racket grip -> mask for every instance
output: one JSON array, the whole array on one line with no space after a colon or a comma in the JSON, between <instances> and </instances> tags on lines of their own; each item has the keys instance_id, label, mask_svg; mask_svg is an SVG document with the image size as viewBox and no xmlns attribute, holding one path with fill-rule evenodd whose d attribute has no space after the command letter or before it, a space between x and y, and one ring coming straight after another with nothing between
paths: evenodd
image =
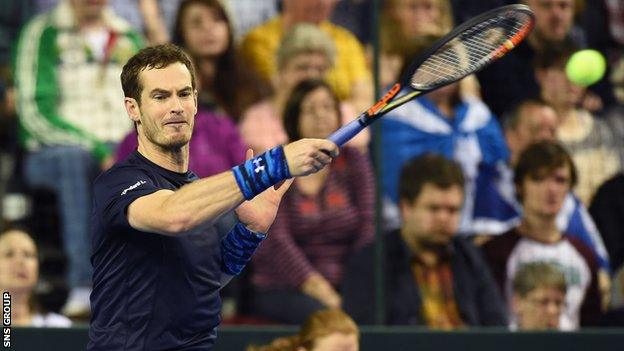
<instances>
[{"instance_id":1,"label":"racket grip","mask_svg":"<svg viewBox=\"0 0 624 351\"><path fill-rule=\"evenodd\" d=\"M343 126L331 134L328 138L330 141L334 142L337 146L341 147L342 146L356 135L367 126L361 122L360 118L354 120Z\"/></svg>"}]
</instances>

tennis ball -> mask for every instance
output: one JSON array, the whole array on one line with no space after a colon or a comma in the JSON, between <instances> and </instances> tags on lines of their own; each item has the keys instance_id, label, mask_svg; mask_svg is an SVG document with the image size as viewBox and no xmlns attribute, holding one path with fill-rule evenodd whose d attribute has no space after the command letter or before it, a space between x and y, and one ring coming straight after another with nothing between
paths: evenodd
<instances>
[{"instance_id":1,"label":"tennis ball","mask_svg":"<svg viewBox=\"0 0 624 351\"><path fill-rule=\"evenodd\" d=\"M585 87L589 86L597 82L604 76L606 69L606 61L603 55L599 51L587 49L589 50L582 50L575 53L570 57L566 64L565 70L568 78L575 84Z\"/></svg>"}]
</instances>

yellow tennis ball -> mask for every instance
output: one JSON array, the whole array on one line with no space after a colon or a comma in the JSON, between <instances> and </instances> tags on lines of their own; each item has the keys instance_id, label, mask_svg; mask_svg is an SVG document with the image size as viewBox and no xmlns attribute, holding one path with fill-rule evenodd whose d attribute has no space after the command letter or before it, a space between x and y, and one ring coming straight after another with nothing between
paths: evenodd
<instances>
[{"instance_id":1,"label":"yellow tennis ball","mask_svg":"<svg viewBox=\"0 0 624 351\"><path fill-rule=\"evenodd\" d=\"M585 87L589 86L599 81L604 76L606 69L606 61L603 55L599 51L587 49L589 50L582 50L575 53L570 57L566 64L565 70L568 78L575 84Z\"/></svg>"}]
</instances>

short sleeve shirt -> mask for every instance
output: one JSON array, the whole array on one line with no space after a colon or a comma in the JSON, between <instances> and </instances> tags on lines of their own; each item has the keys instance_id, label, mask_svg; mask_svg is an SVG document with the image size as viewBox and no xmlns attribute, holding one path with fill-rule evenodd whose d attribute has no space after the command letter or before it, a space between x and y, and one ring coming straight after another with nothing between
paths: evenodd
<instances>
[{"instance_id":1,"label":"short sleeve shirt","mask_svg":"<svg viewBox=\"0 0 624 351\"><path fill-rule=\"evenodd\" d=\"M92 318L89 333L90 339L88 350L162 350L166 349L201 350L210 349L216 337L215 329L219 322L220 300L218 291L220 287L220 239L228 230L215 225L192 234L174 237L139 231L130 226L127 217L127 207L136 199L163 189L175 190L197 179L193 172L177 173L161 168L136 151L96 179L94 187L94 208L92 218L93 247L91 260L93 267Z\"/></svg>"}]
</instances>

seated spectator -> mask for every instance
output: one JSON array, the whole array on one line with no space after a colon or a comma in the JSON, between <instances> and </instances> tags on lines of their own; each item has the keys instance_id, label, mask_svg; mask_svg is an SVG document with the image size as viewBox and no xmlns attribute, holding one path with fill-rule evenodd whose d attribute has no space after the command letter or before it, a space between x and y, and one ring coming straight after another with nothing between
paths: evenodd
<instances>
[{"instance_id":1,"label":"seated spectator","mask_svg":"<svg viewBox=\"0 0 624 351\"><path fill-rule=\"evenodd\" d=\"M173 43L185 49L192 58L197 72L199 90L199 104L201 109L226 115L236 121L240 119L242 113L246 108L262 99L265 95L267 88L247 65L241 61L235 47L231 22L219 0L183 0L180 4L174 27Z\"/></svg>"},{"instance_id":2,"label":"seated spectator","mask_svg":"<svg viewBox=\"0 0 624 351\"><path fill-rule=\"evenodd\" d=\"M106 1L91 2L62 0L52 11L33 18L24 28L17 44L15 60L15 77L22 145L27 151L24 162L24 175L27 185L32 188L48 188L57 194L64 249L68 257L68 283L71 289L64 313L73 316L88 314L91 279L89 223L92 203L91 184L98 173L110 167L113 162L112 148L133 128L125 113L119 78L123 64L142 46L142 39L129 25L106 7Z\"/></svg>"},{"instance_id":3,"label":"seated spectator","mask_svg":"<svg viewBox=\"0 0 624 351\"><path fill-rule=\"evenodd\" d=\"M552 106L557 113L559 121L557 131L557 138L571 155L578 170L578 183L575 192L584 204L588 206L595 191L602 183L621 169L620 158L620 142L615 140L613 133L604 122L593 115L587 110L579 107L580 102L585 93L586 89L569 81L565 71L565 66L570 56L576 51L576 47L569 41L565 41L558 45L543 51L536 57L535 65L537 78L541 87L541 98Z\"/></svg>"},{"instance_id":4,"label":"seated spectator","mask_svg":"<svg viewBox=\"0 0 624 351\"><path fill-rule=\"evenodd\" d=\"M380 121L381 141L381 181L384 198L384 226L389 229L399 228L398 198L397 191L400 171L405 162L424 153L436 153L457 161L462 167L466 182L464 204L459 232L469 234L473 209L474 189L480 164L493 166L500 162L507 162L508 152L502 131L495 117L483 102L473 97L460 97L458 82L433 91L425 96L412 100L390 112ZM426 49L430 45L424 42L418 52ZM433 41L436 37L430 37L429 42Z\"/></svg>"},{"instance_id":5,"label":"seated spectator","mask_svg":"<svg viewBox=\"0 0 624 351\"><path fill-rule=\"evenodd\" d=\"M421 325L437 329L452 329L467 326L501 326L507 323L504 304L490 271L480 252L469 239L457 235L465 183L461 168L458 164L441 156L429 154L412 160L404 165L400 178L399 189L401 215L403 220L401 228L384 236L383 266L385 311L384 322L390 325ZM351 257L344 275L343 290L344 309L360 324L373 324L375 312L375 247L371 244L358 251Z\"/></svg>"},{"instance_id":6,"label":"seated spectator","mask_svg":"<svg viewBox=\"0 0 624 351\"><path fill-rule=\"evenodd\" d=\"M624 231L621 229L624 228L624 173L620 172L599 187L595 195L589 208L589 212L596 223L609 254L611 265L611 271L615 272L624 266Z\"/></svg>"},{"instance_id":7,"label":"seated spectator","mask_svg":"<svg viewBox=\"0 0 624 351\"><path fill-rule=\"evenodd\" d=\"M227 170L245 161L246 148L233 121L224 115L217 114L204 110L199 110L195 117L195 122L193 130L193 136L189 143L189 169L202 178L217 174ZM130 132L116 150L116 161L123 160L138 147L137 132Z\"/></svg>"},{"instance_id":8,"label":"seated spectator","mask_svg":"<svg viewBox=\"0 0 624 351\"><path fill-rule=\"evenodd\" d=\"M328 350L355 351L359 351L359 331L357 326L353 320L346 314L340 310L336 309L318 311L310 315L303 324L298 334L288 337L283 337L276 339L267 345L261 346L249 346L246 351L323 351Z\"/></svg>"},{"instance_id":9,"label":"seated spectator","mask_svg":"<svg viewBox=\"0 0 624 351\"><path fill-rule=\"evenodd\" d=\"M276 53L277 71L273 79L275 95L252 106L245 112L239 127L244 141L257 154L275 146L288 141L282 120L284 106L292 90L297 84L306 79L325 79L329 70L333 67L336 55L334 44L327 34L316 26L309 24L298 24L293 27L283 38ZM365 130L345 145L357 147L364 152L368 149L369 132ZM342 123L346 124L356 117L356 112L350 104L343 102L340 106Z\"/></svg>"},{"instance_id":10,"label":"seated spectator","mask_svg":"<svg viewBox=\"0 0 624 351\"><path fill-rule=\"evenodd\" d=\"M539 100L526 100L519 104L504 121L505 137L511 153L509 164L499 163L492 168L482 164L477 181L472 227L473 232L482 235L497 235L505 232L516 226L521 221L522 205L517 201L514 183L513 167L517 165L521 153L529 146L540 141L553 141L557 133L558 120L556 113L552 107L543 101ZM609 254L592 218L583 204L571 191L566 197L556 219L557 227L572 237L576 237L588 245L599 259L601 268L605 271L601 273L608 282L609 262Z\"/></svg>"},{"instance_id":11,"label":"seated spectator","mask_svg":"<svg viewBox=\"0 0 624 351\"><path fill-rule=\"evenodd\" d=\"M503 116L510 111L519 103L525 100L540 98L540 84L536 77L536 72L533 62L538 54L543 50L557 45L566 40L571 40L580 47L584 47L585 37L583 30L574 24L576 5L576 0L522 0L533 10L536 19L535 26L529 37L521 43L510 53L477 73L484 101L498 117ZM587 106L598 110L602 107L602 101L594 94L587 94Z\"/></svg>"},{"instance_id":12,"label":"seated spectator","mask_svg":"<svg viewBox=\"0 0 624 351\"><path fill-rule=\"evenodd\" d=\"M282 200L276 219L269 233L269 237L258 250L252 261L252 282L255 292L252 303L252 310L258 316L282 323L299 324L311 313L326 308L339 308L342 300L339 290L342 279L345 260L357 249L373 239L374 184L371 164L367 157L354 148L344 148L330 166L316 174L297 179ZM284 120L285 128L290 140L297 140L301 138L324 138L337 128L339 115L338 102L330 87L325 82L312 80L300 83L294 90L286 105Z\"/></svg>"},{"instance_id":13,"label":"seated spectator","mask_svg":"<svg viewBox=\"0 0 624 351\"><path fill-rule=\"evenodd\" d=\"M582 326L594 326L599 323L601 316L601 300L598 284L598 262L596 257L588 246L576 238L570 236L558 229L556 220L565 198L577 180L575 167L571 157L562 146L556 143L544 141L529 146L521 155L514 171L514 183L517 189L517 196L523 207L523 212L520 224L506 233L496 237L484 244L484 251L500 287L506 298L511 310L512 292L512 283L519 269L525 264L537 262L550 262L560 267L566 276L567 288L566 303L560 321L560 330L574 330ZM513 313L511 321L512 325L517 323L517 316Z\"/></svg>"},{"instance_id":14,"label":"seated spectator","mask_svg":"<svg viewBox=\"0 0 624 351\"><path fill-rule=\"evenodd\" d=\"M404 60L410 59L411 51L419 48L420 42L425 41L431 36L440 37L451 31L453 27L453 13L449 0L386 0L383 5L381 13L380 34L380 54L379 58L380 80L380 89L385 89L400 79L399 74L404 64L410 64ZM460 82L460 89L462 96L480 96L479 86L475 76L471 75ZM372 48L368 48L368 53L372 55Z\"/></svg>"},{"instance_id":15,"label":"seated spectator","mask_svg":"<svg viewBox=\"0 0 624 351\"><path fill-rule=\"evenodd\" d=\"M36 302L34 291L39 278L39 263L37 246L31 236L25 231L18 229L8 229L0 234L0 291L11 293L11 322L13 326L52 327L71 327L71 321L64 316L54 313L46 313L40 310Z\"/></svg>"},{"instance_id":16,"label":"seated spectator","mask_svg":"<svg viewBox=\"0 0 624 351\"><path fill-rule=\"evenodd\" d=\"M325 32L332 39L336 52L336 61L334 66L328 73L327 80L338 96L341 101L347 100L359 111L363 111L370 106L373 96L372 77L366 63L364 49L355 36L346 30L328 22L337 1L299 0L282 0L282 13L264 24L253 29L245 36L241 44L241 48L246 62L248 63L268 81L274 76L277 69L275 59L275 53L283 36L295 25L301 23L309 23L317 26Z\"/></svg>"},{"instance_id":17,"label":"seated spectator","mask_svg":"<svg viewBox=\"0 0 624 351\"><path fill-rule=\"evenodd\" d=\"M510 326L514 330L534 330L559 329L561 315L565 305L566 292L567 288L566 279L562 271L556 266L552 264L544 262L527 263L520 267L516 274L512 284L513 294L512 306L517 318L517 325Z\"/></svg>"}]
</instances>

